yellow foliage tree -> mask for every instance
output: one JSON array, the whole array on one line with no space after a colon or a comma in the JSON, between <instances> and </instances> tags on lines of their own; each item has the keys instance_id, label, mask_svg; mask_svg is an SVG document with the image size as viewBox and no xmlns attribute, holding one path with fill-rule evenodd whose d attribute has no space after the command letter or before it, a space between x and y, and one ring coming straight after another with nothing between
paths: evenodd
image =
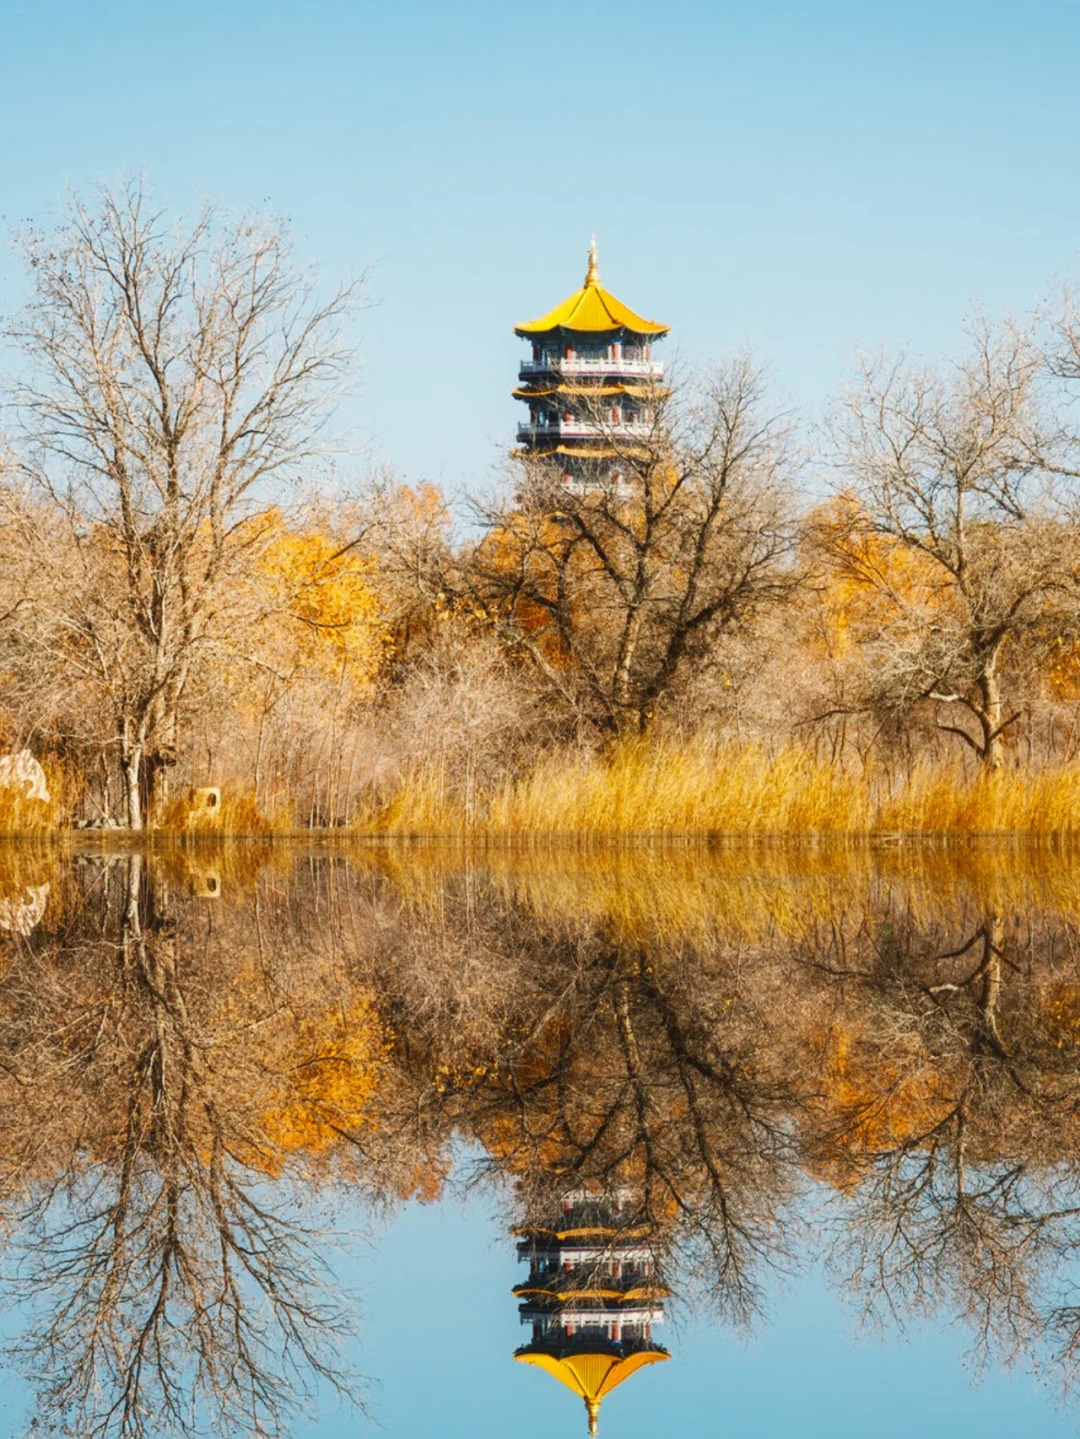
<instances>
[{"instance_id":1,"label":"yellow foliage tree","mask_svg":"<svg viewBox=\"0 0 1080 1439\"><path fill-rule=\"evenodd\" d=\"M347 1010L337 1008L303 1020L295 1029L287 1028L281 1037L285 1052L277 1055L275 1096L261 1123L274 1153L304 1152L309 1155L324 1155L372 1120L369 1111L390 1046L370 995L363 992Z\"/></svg>"},{"instance_id":2,"label":"yellow foliage tree","mask_svg":"<svg viewBox=\"0 0 1080 1439\"><path fill-rule=\"evenodd\" d=\"M283 667L335 678L344 674L355 693L369 688L387 655L390 639L374 584L374 563L360 554L357 543L331 528L325 516L306 515L298 526L290 526L278 510L261 522L265 527L258 560L259 579L264 587L260 628L261 642Z\"/></svg>"}]
</instances>

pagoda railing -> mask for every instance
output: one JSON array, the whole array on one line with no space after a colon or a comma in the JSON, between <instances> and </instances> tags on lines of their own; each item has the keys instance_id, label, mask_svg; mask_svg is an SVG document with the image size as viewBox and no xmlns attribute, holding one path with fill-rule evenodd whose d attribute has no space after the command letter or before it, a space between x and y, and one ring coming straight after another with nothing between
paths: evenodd
<instances>
[{"instance_id":1,"label":"pagoda railing","mask_svg":"<svg viewBox=\"0 0 1080 1439\"><path fill-rule=\"evenodd\" d=\"M608 358L604 359L584 358L561 358L553 360L527 360L522 362L519 373L521 378L550 373L569 375L625 375L653 379L663 379L664 365L658 362Z\"/></svg>"},{"instance_id":2,"label":"pagoda railing","mask_svg":"<svg viewBox=\"0 0 1080 1439\"><path fill-rule=\"evenodd\" d=\"M648 423L628 423L616 425L602 425L577 420L544 425L520 424L517 429L517 438L520 443L529 443L539 439L546 440L567 438L574 439L601 439L611 443L617 442L621 436L640 440L653 434L653 426Z\"/></svg>"}]
</instances>

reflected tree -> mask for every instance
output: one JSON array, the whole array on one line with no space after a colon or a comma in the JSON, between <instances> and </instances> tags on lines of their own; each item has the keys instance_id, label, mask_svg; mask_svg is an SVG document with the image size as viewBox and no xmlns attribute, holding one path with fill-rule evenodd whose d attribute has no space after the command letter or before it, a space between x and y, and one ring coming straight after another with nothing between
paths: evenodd
<instances>
[{"instance_id":1,"label":"reflected tree","mask_svg":"<svg viewBox=\"0 0 1080 1439\"><path fill-rule=\"evenodd\" d=\"M284 1106L305 1099L304 1062L274 1069L282 1026L298 1033L301 1021L284 995L221 972L216 945L208 961L163 910L153 872L137 853L103 879L96 924L79 922L5 979L0 1031L6 1160L3 1186L17 1294L29 1300L34 1317L17 1350L37 1381L38 1422L97 1439L204 1433L265 1435L278 1432L320 1381L354 1394L355 1382L337 1356L349 1315L326 1283L325 1231L305 1213L274 1123ZM29 1098L24 1121L15 1112Z\"/></svg>"},{"instance_id":2,"label":"reflected tree","mask_svg":"<svg viewBox=\"0 0 1080 1439\"><path fill-rule=\"evenodd\" d=\"M1070 1292L1069 1266L1080 1256L1080 1192L1076 1170L1076 1117L1080 1091L1080 1066L1072 1037L1076 992L1065 976L1073 971L1077 937L1072 929L1030 919L1018 924L991 910L966 921L957 938L942 943L941 927L880 921L844 959L848 992L826 1068L825 1103L816 1139L819 1159L847 1193L834 1262L850 1275L869 1313L895 1319L945 1308L972 1327L979 1356L1043 1349L1055 1330L1054 1361L1070 1368L1078 1310L1062 1298Z\"/></svg>"},{"instance_id":3,"label":"reflected tree","mask_svg":"<svg viewBox=\"0 0 1080 1439\"><path fill-rule=\"evenodd\" d=\"M413 996L401 990L389 1021L397 1034L409 1034L413 1093L419 1070L448 1122L485 1146L487 1175L513 1176L525 1222L539 1221L569 1194L620 1195L624 1222L646 1233L665 1265L695 1279L722 1312L745 1322L762 1304L762 1268L785 1262L794 1230L792 1203L801 1181L789 1117L798 1095L786 1076L784 1058L769 1044L774 1025L764 998L764 981L755 986L739 965L746 955L700 952L687 945L660 954L624 941L603 926L558 927L487 895L479 899L465 889L444 893L439 911L400 940L394 960L425 979ZM456 922L468 931L473 964L450 970L440 964L439 951ZM470 1017L471 1041L463 1046L464 1015ZM439 1001L433 1004L432 988L440 974ZM410 957L424 949L428 963Z\"/></svg>"}]
</instances>

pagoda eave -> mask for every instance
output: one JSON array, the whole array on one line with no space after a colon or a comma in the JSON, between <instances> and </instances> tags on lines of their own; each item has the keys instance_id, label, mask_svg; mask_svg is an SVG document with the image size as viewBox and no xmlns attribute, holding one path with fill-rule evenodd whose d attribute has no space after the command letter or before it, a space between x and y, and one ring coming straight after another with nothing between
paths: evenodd
<instances>
[{"instance_id":1,"label":"pagoda eave","mask_svg":"<svg viewBox=\"0 0 1080 1439\"><path fill-rule=\"evenodd\" d=\"M643 400L660 400L670 396L670 389L662 386L654 386L622 381L614 373L591 384L572 384L556 382L548 385L528 385L520 386L512 391L513 397L525 400L536 398L546 398L557 395L592 399L620 395Z\"/></svg>"},{"instance_id":2,"label":"pagoda eave","mask_svg":"<svg viewBox=\"0 0 1080 1439\"><path fill-rule=\"evenodd\" d=\"M624 1296L617 1291L597 1289L569 1290L561 1292L548 1292L526 1289L514 1290L515 1297L521 1300L523 1313L555 1313L572 1315L578 1310L591 1314L597 1311L616 1313L624 1306Z\"/></svg>"},{"instance_id":3,"label":"pagoda eave","mask_svg":"<svg viewBox=\"0 0 1080 1439\"><path fill-rule=\"evenodd\" d=\"M613 340L625 335L641 341L659 340L670 332L670 326L645 322L639 326L622 323L602 327L580 326L569 324L556 324L542 329L525 326L513 326L513 333L520 338L540 342L547 338L592 340L603 339Z\"/></svg>"}]
</instances>

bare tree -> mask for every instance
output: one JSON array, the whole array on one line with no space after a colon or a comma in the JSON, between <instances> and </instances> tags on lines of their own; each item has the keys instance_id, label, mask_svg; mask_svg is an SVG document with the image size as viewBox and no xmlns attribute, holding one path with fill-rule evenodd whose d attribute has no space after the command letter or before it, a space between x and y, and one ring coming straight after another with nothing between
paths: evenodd
<instances>
[{"instance_id":1,"label":"bare tree","mask_svg":"<svg viewBox=\"0 0 1080 1439\"><path fill-rule=\"evenodd\" d=\"M75 199L63 226L54 235L29 234L24 247L36 287L30 304L8 329L27 360L28 376L14 391L23 425L22 471L29 487L51 507L23 512L22 544L55 563L55 524L65 535L65 573L38 603L39 644L106 706L124 782L129 825L142 828L157 772L168 762L192 669L228 623L228 604L261 531L254 517L313 454L327 398L346 361L338 330L349 292L319 302L294 264L282 229L207 206L187 229L173 229L141 183L99 193L93 206Z\"/></svg>"},{"instance_id":2,"label":"bare tree","mask_svg":"<svg viewBox=\"0 0 1080 1439\"><path fill-rule=\"evenodd\" d=\"M1076 624L1076 540L1066 507L1055 493L1051 475L1059 448L1040 386L1045 373L1039 349L1028 335L1010 326L994 332L981 321L972 327L969 355L948 374L889 362L867 363L836 417L834 429L847 504L829 514L816 533L832 570L853 583L852 605L863 668L859 693L848 706L900 715L933 704L939 729L956 736L990 769L1001 765L1003 736L1023 711L1006 703L1006 674L1033 664L1057 635ZM967 717L968 724L946 722L943 707Z\"/></svg>"},{"instance_id":3,"label":"bare tree","mask_svg":"<svg viewBox=\"0 0 1080 1439\"><path fill-rule=\"evenodd\" d=\"M701 391L657 400L650 433L627 440L596 411L606 456L595 467L595 476L562 484L562 463L541 456L527 462L515 505L484 512L488 534L473 556L466 580L469 595L543 675L551 692L606 731L641 731L687 667L721 632L746 623L760 607L789 594L796 581L789 559L793 540L789 504L793 466L787 425L766 409L762 374L743 358L721 368Z\"/></svg>"}]
</instances>

